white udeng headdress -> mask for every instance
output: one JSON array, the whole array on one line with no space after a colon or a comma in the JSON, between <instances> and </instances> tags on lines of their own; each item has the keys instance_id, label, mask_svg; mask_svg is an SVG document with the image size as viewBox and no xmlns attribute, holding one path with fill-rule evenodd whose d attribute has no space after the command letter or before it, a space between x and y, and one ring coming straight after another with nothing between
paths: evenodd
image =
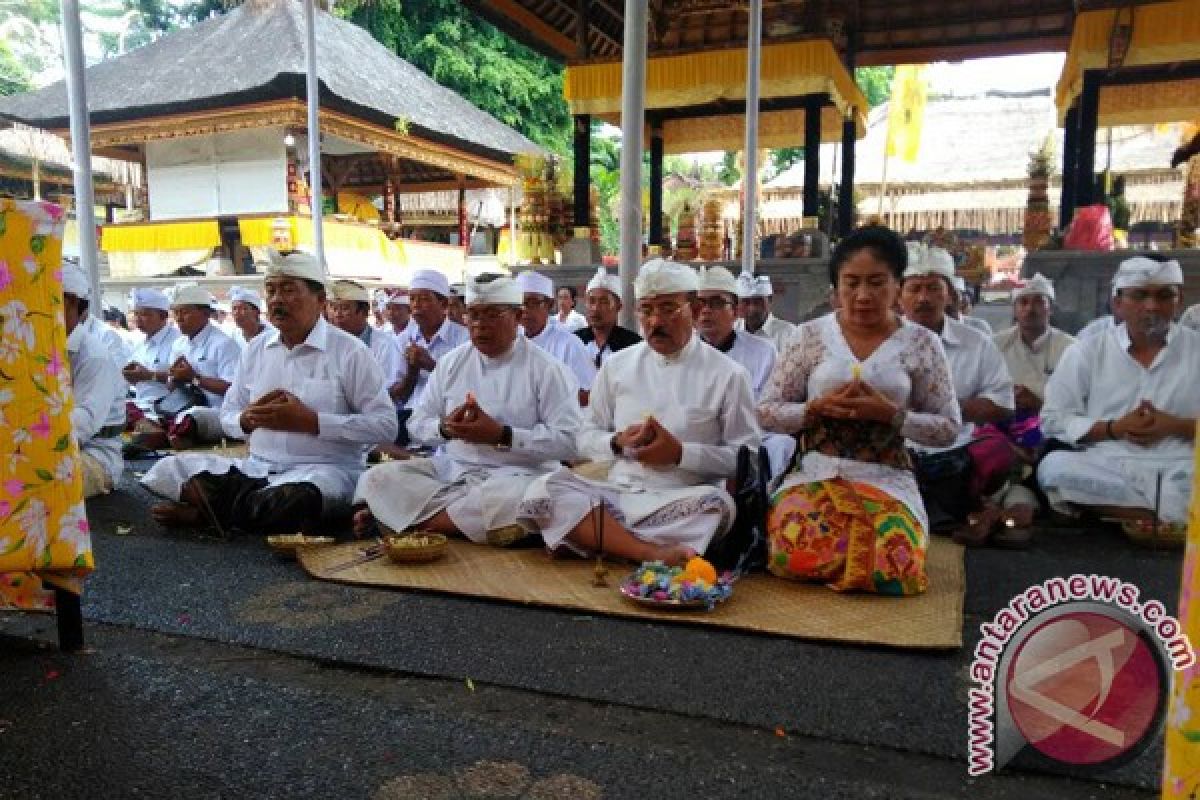
<instances>
[{"instance_id":1,"label":"white udeng headdress","mask_svg":"<svg viewBox=\"0 0 1200 800\"><path fill-rule=\"evenodd\" d=\"M648 297L665 294L693 292L698 291L698 278L696 272L690 267L680 263L661 259L652 259L642 266L635 282L635 298L639 300Z\"/></svg>"}]
</instances>

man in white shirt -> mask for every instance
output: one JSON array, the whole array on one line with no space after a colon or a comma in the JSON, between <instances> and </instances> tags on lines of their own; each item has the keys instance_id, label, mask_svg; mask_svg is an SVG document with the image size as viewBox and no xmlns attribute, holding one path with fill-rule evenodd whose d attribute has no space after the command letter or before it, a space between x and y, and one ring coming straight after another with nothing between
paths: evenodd
<instances>
[{"instance_id":1,"label":"man in white shirt","mask_svg":"<svg viewBox=\"0 0 1200 800\"><path fill-rule=\"evenodd\" d=\"M994 334L990 324L984 319L971 316L972 301L969 289L963 277L955 274L952 279L953 296L947 308L947 315L952 318L969 326L990 337Z\"/></svg>"},{"instance_id":2,"label":"man in white shirt","mask_svg":"<svg viewBox=\"0 0 1200 800\"><path fill-rule=\"evenodd\" d=\"M738 278L738 318L736 328L771 341L778 355L784 354L788 340L795 329L793 324L774 316L771 311L773 288L769 276L763 275L756 276L743 271Z\"/></svg>"},{"instance_id":3,"label":"man in white shirt","mask_svg":"<svg viewBox=\"0 0 1200 800\"><path fill-rule=\"evenodd\" d=\"M411 334L417 326L412 317L408 289L400 288L388 294L384 301L383 312L385 323L384 329L398 337L402 334Z\"/></svg>"},{"instance_id":4,"label":"man in white shirt","mask_svg":"<svg viewBox=\"0 0 1200 800\"><path fill-rule=\"evenodd\" d=\"M190 384L202 391L206 402L204 406L194 406L177 415L167 428L169 443L178 450L199 444L219 442L224 435L220 418L221 405L239 364L241 351L235 342L212 322L213 297L208 291L196 285L187 285L177 289L171 306L182 335L173 344L170 387Z\"/></svg>"},{"instance_id":5,"label":"man in white shirt","mask_svg":"<svg viewBox=\"0 0 1200 800\"><path fill-rule=\"evenodd\" d=\"M173 348L181 332L169 319L170 301L161 290L150 288L137 288L130 293L135 326L146 335L144 340L133 352L129 361L121 371L126 381L133 386L136 414L132 408L127 416L132 421L144 417L157 418L153 403L167 394Z\"/></svg>"},{"instance_id":6,"label":"man in white shirt","mask_svg":"<svg viewBox=\"0 0 1200 800\"><path fill-rule=\"evenodd\" d=\"M1193 444L1200 403L1196 380L1200 372L1200 335L1173 322L1182 298L1183 273L1179 263L1139 255L1122 262L1114 279L1115 303L1125 321L1109 333L1083 339L1067 351L1047 385L1043 412L1045 432L1083 450L1050 452L1038 467L1038 480L1055 511L1070 513L1089 508L1105 516L1147 521L1156 516L1163 524L1184 526L1192 485Z\"/></svg>"},{"instance_id":7,"label":"man in white shirt","mask_svg":"<svg viewBox=\"0 0 1200 800\"><path fill-rule=\"evenodd\" d=\"M521 523L540 532L550 549L566 546L579 552L602 551L634 561L660 560L676 565L705 550L714 537L725 534L733 519L734 505L723 484L735 475L738 450L744 446L757 450L761 441L747 372L700 339L693 327L698 308L696 272L684 265L655 258L642 266L635 285L638 315L647 340L614 354L602 367L593 388L588 417L575 440L581 456L609 466L605 480L590 479L563 467L532 485L521 504Z\"/></svg>"},{"instance_id":8,"label":"man in white shirt","mask_svg":"<svg viewBox=\"0 0 1200 800\"><path fill-rule=\"evenodd\" d=\"M72 432L80 448L84 496L88 498L111 491L119 481L124 467L121 451L121 435L125 426L125 404L126 384L103 344L82 325L82 316L87 313L90 294L90 280L78 264L65 261L63 271L63 314L68 335L67 346L74 403L71 415Z\"/></svg>"},{"instance_id":9,"label":"man in white shirt","mask_svg":"<svg viewBox=\"0 0 1200 800\"><path fill-rule=\"evenodd\" d=\"M222 408L222 425L229 436L248 440L249 457L236 460L208 454L184 454L161 459L142 479L143 486L173 501L152 507L154 518L165 525L189 526L211 521L222 531L237 529L257 534L286 533L312 529L319 520L347 512L369 446L395 437L396 419L378 364L357 339L325 322L321 313L326 300L323 268L313 255L298 252L272 258L266 269L265 288L269 320L277 329L250 341Z\"/></svg>"},{"instance_id":10,"label":"man in white shirt","mask_svg":"<svg viewBox=\"0 0 1200 800\"><path fill-rule=\"evenodd\" d=\"M903 276L900 300L906 319L938 334L946 353L964 424L954 444L946 448L929 448L916 445L918 482L928 513L931 530L944 532L964 522L970 512L981 509L984 497L1004 487L1013 463L1013 453L1003 437L977 438L975 426L1000 423L1011 417L1015 405L1012 382L1003 358L989 337L945 314L953 287L953 260L944 249L909 242L909 265ZM981 532L977 542L967 537L978 532L970 527L957 533L963 543L980 544L988 538ZM981 522L990 536L993 514Z\"/></svg>"},{"instance_id":11,"label":"man in white shirt","mask_svg":"<svg viewBox=\"0 0 1200 800\"><path fill-rule=\"evenodd\" d=\"M608 274L601 266L587 285L585 303L588 325L575 333L583 342L597 369L614 353L641 342L641 336L617 323L622 304L621 286L618 276Z\"/></svg>"},{"instance_id":12,"label":"man in white shirt","mask_svg":"<svg viewBox=\"0 0 1200 800\"><path fill-rule=\"evenodd\" d=\"M776 361L777 351L771 340L736 329L738 298L738 283L727 269L720 267L707 267L701 266L698 277L698 313L696 317L696 327L703 341L726 355L745 369L751 382L752 391L756 402L769 380Z\"/></svg>"},{"instance_id":13,"label":"man in white shirt","mask_svg":"<svg viewBox=\"0 0 1200 800\"><path fill-rule=\"evenodd\" d=\"M410 442L406 423L413 410L420 402L429 377L440 358L468 340L468 329L448 318L450 287L445 275L433 269L422 269L413 274L408 295L413 325L397 334L397 344L403 358L400 367L400 380L389 391L396 405L399 421L399 433L395 444L405 446Z\"/></svg>"},{"instance_id":14,"label":"man in white shirt","mask_svg":"<svg viewBox=\"0 0 1200 800\"><path fill-rule=\"evenodd\" d=\"M480 275L467 285L467 316L471 340L441 358L409 422L412 440L439 448L432 458L389 462L372 468L360 478L354 501L368 506L354 518L356 531L364 532L372 517L391 531L402 532L415 526L442 533L463 535L473 542L506 545L526 535L516 523L517 505L531 481L575 457L574 435L582 423L575 380L562 363L518 333L523 296L515 281L505 276Z\"/></svg>"},{"instance_id":15,"label":"man in white shirt","mask_svg":"<svg viewBox=\"0 0 1200 800\"><path fill-rule=\"evenodd\" d=\"M587 401L597 370L582 341L573 333L559 326L556 320L551 320L551 313L554 306L553 284L550 279L534 271L526 271L517 277L516 282L523 295L522 325L526 338L565 364L573 373L579 386L579 402L581 406L587 405Z\"/></svg>"},{"instance_id":16,"label":"man in white shirt","mask_svg":"<svg viewBox=\"0 0 1200 800\"><path fill-rule=\"evenodd\" d=\"M102 320L102 314L89 312L85 312L80 322L89 334L101 342L113 363L120 371L129 361L133 350L126 338ZM73 260L64 259L64 265L76 264Z\"/></svg>"},{"instance_id":17,"label":"man in white shirt","mask_svg":"<svg viewBox=\"0 0 1200 800\"><path fill-rule=\"evenodd\" d=\"M370 304L367 289L357 282L349 280L336 280L330 285L329 296L330 321L337 327L361 340L375 358L383 373L386 385L390 390L399 381L401 356L395 337L391 333L373 328L369 323Z\"/></svg>"},{"instance_id":18,"label":"man in white shirt","mask_svg":"<svg viewBox=\"0 0 1200 800\"><path fill-rule=\"evenodd\" d=\"M231 288L229 293L231 314L235 327L232 337L240 350L244 350L249 341L272 328L262 318L263 303L261 297L253 290L235 286Z\"/></svg>"},{"instance_id":19,"label":"man in white shirt","mask_svg":"<svg viewBox=\"0 0 1200 800\"><path fill-rule=\"evenodd\" d=\"M557 313L554 318L559 327L573 333L587 326L587 319L576 310L576 303L577 293L574 286L562 286L557 289Z\"/></svg>"},{"instance_id":20,"label":"man in white shirt","mask_svg":"<svg viewBox=\"0 0 1200 800\"><path fill-rule=\"evenodd\" d=\"M1180 318L1180 324L1193 330L1200 332L1200 303L1192 306L1183 313Z\"/></svg>"}]
</instances>

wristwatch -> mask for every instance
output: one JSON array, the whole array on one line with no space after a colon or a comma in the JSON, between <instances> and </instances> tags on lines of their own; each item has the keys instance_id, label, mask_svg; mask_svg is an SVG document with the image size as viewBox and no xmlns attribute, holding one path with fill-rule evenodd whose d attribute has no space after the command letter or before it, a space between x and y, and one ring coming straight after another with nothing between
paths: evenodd
<instances>
[{"instance_id":1,"label":"wristwatch","mask_svg":"<svg viewBox=\"0 0 1200 800\"><path fill-rule=\"evenodd\" d=\"M505 425L502 429L500 440L495 446L494 444L495 449L501 451L506 451L510 450L512 445L513 431L511 426Z\"/></svg>"}]
</instances>

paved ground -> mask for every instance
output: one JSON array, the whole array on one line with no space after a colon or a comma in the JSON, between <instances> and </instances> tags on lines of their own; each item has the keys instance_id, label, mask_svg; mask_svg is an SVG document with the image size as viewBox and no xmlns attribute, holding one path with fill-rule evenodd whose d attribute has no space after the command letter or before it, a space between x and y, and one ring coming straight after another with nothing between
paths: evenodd
<instances>
[{"instance_id":1,"label":"paved ground","mask_svg":"<svg viewBox=\"0 0 1200 800\"><path fill-rule=\"evenodd\" d=\"M0 616L0 797L477 797L589 797L652 793L657 797L1151 797L1163 755L1157 746L1118 771L1079 779L1017 770L968 782L964 766L966 670L978 625L1029 584L1060 574L1097 571L1127 579L1173 608L1179 557L1131 549L1111 533L1045 532L1030 553L972 552L968 560L967 647L955 653L924 653L841 646L314 582L252 540L224 542L198 534L166 534L146 516L147 495L129 483L91 508L99 568L84 595L91 653L67 657L51 649L53 618L34 615ZM133 525L130 535L114 535L117 523Z\"/></svg>"}]
</instances>

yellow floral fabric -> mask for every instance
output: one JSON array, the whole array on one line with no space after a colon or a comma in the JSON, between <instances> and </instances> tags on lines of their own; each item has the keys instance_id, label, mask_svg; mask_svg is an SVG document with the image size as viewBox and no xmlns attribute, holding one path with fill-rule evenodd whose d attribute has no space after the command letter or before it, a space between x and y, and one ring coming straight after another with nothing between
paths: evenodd
<instances>
[{"instance_id":1,"label":"yellow floral fabric","mask_svg":"<svg viewBox=\"0 0 1200 800\"><path fill-rule=\"evenodd\" d=\"M1185 668L1174 676L1172 697L1166 732L1166 761L1162 796L1171 800L1183 800L1196 797L1200 787L1200 663ZM1196 468L1193 488L1189 532L1182 574L1178 619L1193 648L1200 647L1200 526L1200 444L1196 449ZM1200 443L1200 427L1196 440Z\"/></svg>"},{"instance_id":2,"label":"yellow floral fabric","mask_svg":"<svg viewBox=\"0 0 1200 800\"><path fill-rule=\"evenodd\" d=\"M0 198L0 608L52 608L54 586L80 592L82 580L94 567L91 542L83 497L79 450L70 432L71 390L62 308L61 261L63 214L59 207L42 203L26 203Z\"/></svg>"}]
</instances>

